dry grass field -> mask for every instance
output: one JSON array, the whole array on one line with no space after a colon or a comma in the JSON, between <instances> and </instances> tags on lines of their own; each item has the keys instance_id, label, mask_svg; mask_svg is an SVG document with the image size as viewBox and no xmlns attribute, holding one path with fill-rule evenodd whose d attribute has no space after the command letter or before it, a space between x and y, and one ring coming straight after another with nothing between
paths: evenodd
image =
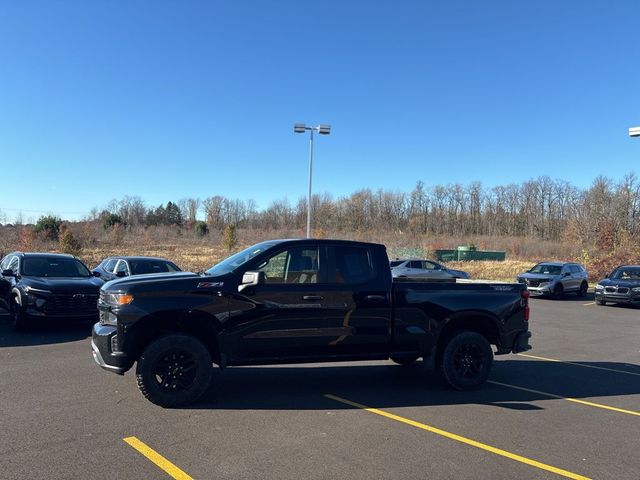
<instances>
[{"instance_id":1,"label":"dry grass field","mask_svg":"<svg viewBox=\"0 0 640 480\"><path fill-rule=\"evenodd\" d=\"M454 237L422 235L388 229L371 231L348 231L330 232L317 230L312 233L316 238L336 238L374 242L386 245L390 258L405 257L434 258L434 250L441 248L454 248L458 245L473 244L482 250L502 250L507 252L507 260L503 262L490 261L448 262L449 267L469 272L473 279L514 282L516 274L527 270L540 261L576 261L585 265L590 275L590 282L596 282L619 264L640 263L640 245L635 238L621 239L620 244L608 249L602 249L573 242L541 240L527 237L500 237L480 236ZM304 231L297 229L238 229L236 243L230 251L223 247L223 236L221 230L213 230L200 237L191 229L166 226L115 228L106 229L98 222L78 222L68 224L69 229L78 241L79 247L75 252L91 269L106 257L114 255L144 255L168 258L185 270L198 272L205 270L230 254L247 246L264 240L278 238L304 238ZM24 251L59 252L64 250L64 242L33 232L33 227L17 226L0 226L0 257L14 250Z\"/></svg>"}]
</instances>

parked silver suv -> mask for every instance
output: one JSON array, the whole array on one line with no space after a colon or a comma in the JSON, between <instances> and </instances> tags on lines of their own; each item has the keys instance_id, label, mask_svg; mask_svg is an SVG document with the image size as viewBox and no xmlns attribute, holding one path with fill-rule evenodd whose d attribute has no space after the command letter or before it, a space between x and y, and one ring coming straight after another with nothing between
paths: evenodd
<instances>
[{"instance_id":1,"label":"parked silver suv","mask_svg":"<svg viewBox=\"0 0 640 480\"><path fill-rule=\"evenodd\" d=\"M517 276L517 282L526 284L527 288L531 295L547 295L557 298L561 297L564 293L573 292L580 296L586 295L588 287L588 274L585 268L581 265L577 263L565 262L544 262L536 264L532 269Z\"/></svg>"}]
</instances>

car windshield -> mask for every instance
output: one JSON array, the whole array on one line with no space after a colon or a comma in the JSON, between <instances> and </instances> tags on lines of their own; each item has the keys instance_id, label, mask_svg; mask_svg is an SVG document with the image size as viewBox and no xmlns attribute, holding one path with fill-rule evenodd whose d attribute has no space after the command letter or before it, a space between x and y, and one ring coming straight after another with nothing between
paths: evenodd
<instances>
[{"instance_id":1,"label":"car windshield","mask_svg":"<svg viewBox=\"0 0 640 480\"><path fill-rule=\"evenodd\" d=\"M159 260L130 260L129 262L133 275L157 273L175 272L181 270L171 262Z\"/></svg>"},{"instance_id":2,"label":"car windshield","mask_svg":"<svg viewBox=\"0 0 640 480\"><path fill-rule=\"evenodd\" d=\"M223 260L206 271L206 274L215 276L227 274L241 266L259 254L278 243L276 242L262 242L249 247Z\"/></svg>"},{"instance_id":3,"label":"car windshield","mask_svg":"<svg viewBox=\"0 0 640 480\"><path fill-rule=\"evenodd\" d=\"M630 268L628 267L626 268L622 268L615 270L612 274L610 278L614 279L629 280L640 280L640 267L634 267Z\"/></svg>"},{"instance_id":4,"label":"car windshield","mask_svg":"<svg viewBox=\"0 0 640 480\"><path fill-rule=\"evenodd\" d=\"M26 257L23 262L22 275L26 276L43 277L91 277L91 272L79 261L72 258Z\"/></svg>"},{"instance_id":5,"label":"car windshield","mask_svg":"<svg viewBox=\"0 0 640 480\"><path fill-rule=\"evenodd\" d=\"M542 264L538 264L533 267L528 273L534 273L548 275L560 275L562 267L558 265Z\"/></svg>"},{"instance_id":6,"label":"car windshield","mask_svg":"<svg viewBox=\"0 0 640 480\"><path fill-rule=\"evenodd\" d=\"M390 268L395 268L405 262L401 260L396 260L398 261L391 261L390 264Z\"/></svg>"}]
</instances>

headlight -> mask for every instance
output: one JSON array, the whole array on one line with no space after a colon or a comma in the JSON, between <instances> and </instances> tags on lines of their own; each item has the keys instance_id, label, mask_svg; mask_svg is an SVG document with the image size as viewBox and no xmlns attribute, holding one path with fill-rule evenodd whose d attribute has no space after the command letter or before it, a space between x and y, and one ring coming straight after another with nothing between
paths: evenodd
<instances>
[{"instance_id":1,"label":"headlight","mask_svg":"<svg viewBox=\"0 0 640 480\"><path fill-rule=\"evenodd\" d=\"M134 298L133 295L124 293L103 293L102 298L104 302L110 305L119 306L131 304Z\"/></svg>"},{"instance_id":2,"label":"headlight","mask_svg":"<svg viewBox=\"0 0 640 480\"><path fill-rule=\"evenodd\" d=\"M604 286L600 284L597 284L595 288L595 290L603 290L604 288Z\"/></svg>"},{"instance_id":3,"label":"headlight","mask_svg":"<svg viewBox=\"0 0 640 480\"><path fill-rule=\"evenodd\" d=\"M633 293L634 292L640 292L640 287L635 287L631 289Z\"/></svg>"}]
</instances>

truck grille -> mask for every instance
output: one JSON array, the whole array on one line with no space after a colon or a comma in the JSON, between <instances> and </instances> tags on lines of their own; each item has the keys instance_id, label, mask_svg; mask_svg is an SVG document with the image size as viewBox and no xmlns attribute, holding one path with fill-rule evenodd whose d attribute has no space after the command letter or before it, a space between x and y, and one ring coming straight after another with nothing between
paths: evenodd
<instances>
[{"instance_id":1,"label":"truck grille","mask_svg":"<svg viewBox=\"0 0 640 480\"><path fill-rule=\"evenodd\" d=\"M60 294L58 295L53 295L47 299L44 308L45 314L49 315L70 316L85 316L97 314L97 306L98 294Z\"/></svg>"}]
</instances>

